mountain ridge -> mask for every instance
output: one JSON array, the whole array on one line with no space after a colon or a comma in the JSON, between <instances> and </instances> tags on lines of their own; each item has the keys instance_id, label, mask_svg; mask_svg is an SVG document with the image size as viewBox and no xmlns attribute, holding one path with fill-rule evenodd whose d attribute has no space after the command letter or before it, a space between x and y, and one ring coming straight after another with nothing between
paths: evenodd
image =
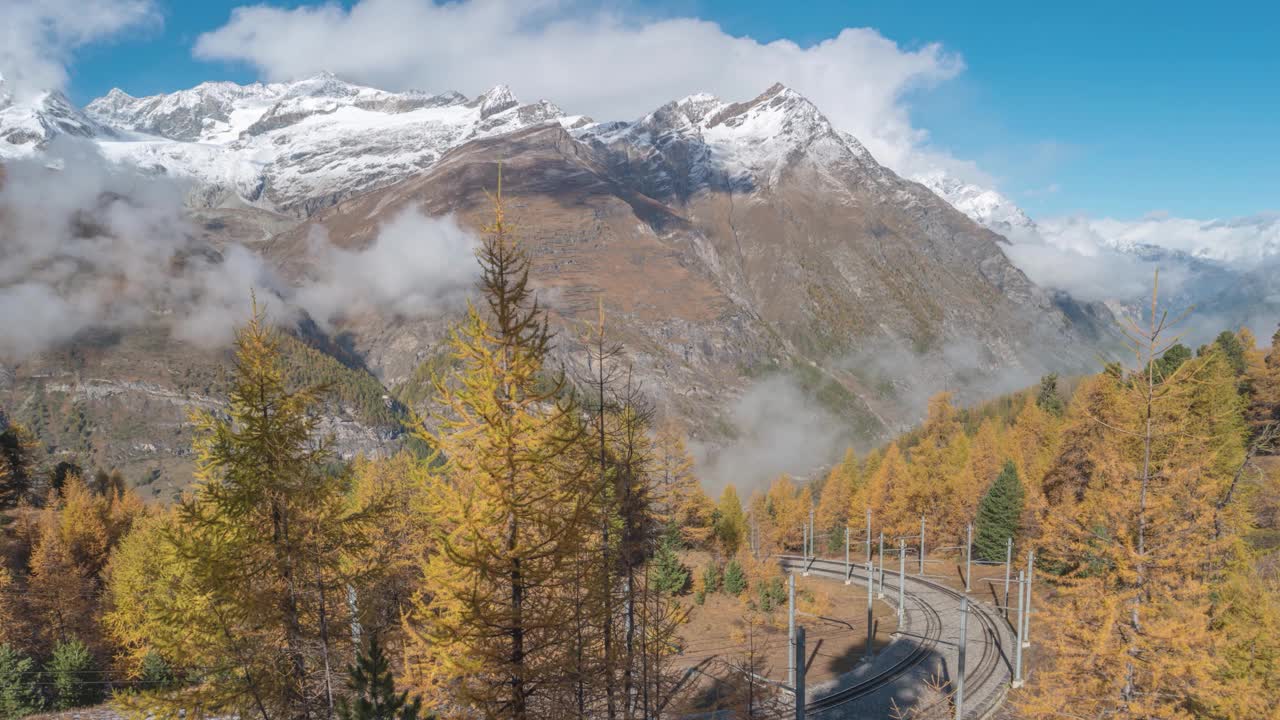
<instances>
[{"instance_id":1,"label":"mountain ridge","mask_svg":"<svg viewBox=\"0 0 1280 720\"><path fill-rule=\"evenodd\" d=\"M153 172L182 177L196 160L211 176L186 196L213 257L228 244L246 243L280 276L285 306L334 269L325 264L385 250L388 229L418 218L451 218L471 233L481 228L501 163L510 213L529 229L536 276L562 340L557 359L571 368L579 361L574 330L602 303L625 343L637 375L662 407L686 423L709 453L750 440L735 409L764 387L782 426L817 411L827 429L842 427L840 443L875 444L913 421L930 392L948 387L973 400L1049 371L1082 368L1092 361L1096 338L1006 258L1003 238L971 220L929 189L880 165L852 135L838 130L801 94L778 83L746 101L727 102L706 94L675 100L634 121L600 123L564 113L547 101L521 106L503 85L477 96L386 93L325 75L290 84L243 86L206 85L203 97L134 98L112 93L95 106L95 115L125 125L97 143L108 159L134 161ZM391 397L440 354L453 311L443 309L423 315L375 305L315 318L333 344L378 378ZM19 366L8 397L27 403L48 361ZM192 348L174 344L171 367L189 367ZM136 128L189 137L198 126L203 142L159 139ZM237 161L246 181L228 186L224 172Z\"/></svg>"}]
</instances>

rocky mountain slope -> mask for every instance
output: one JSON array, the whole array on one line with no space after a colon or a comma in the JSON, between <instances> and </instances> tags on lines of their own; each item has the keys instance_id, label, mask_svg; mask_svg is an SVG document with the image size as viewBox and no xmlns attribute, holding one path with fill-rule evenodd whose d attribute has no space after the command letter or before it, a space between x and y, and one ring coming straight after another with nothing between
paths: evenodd
<instances>
[{"instance_id":1,"label":"rocky mountain slope","mask_svg":"<svg viewBox=\"0 0 1280 720\"><path fill-rule=\"evenodd\" d=\"M817 413L822 425L842 428L838 436L866 446L913 422L927 394L947 387L969 400L1025 383L1044 371L1088 367L1099 339L1093 329L1025 277L1003 254L1004 238L976 223L925 186L883 168L852 136L836 130L809 100L779 84L742 103L698 95L670 103L633 122L598 123L564 115L548 101L522 106L501 86L472 100L451 94L385 93L324 75L297 83L242 86L210 83L178 94L137 99L116 91L90 104L84 115L103 154L190 181L189 210L210 249L244 244L265 259L291 291L327 274L336 252L358 258L406 213L453 217L473 231L484 221L501 162L508 207L534 254L537 280L559 330L558 355L569 367L580 361L576 333L601 300L642 381L664 410L685 422L708 450L762 440L746 436L736 409L761 386L770 388L757 410L786 427L800 413ZM6 404L30 408L39 393L59 392L61 403L92 405L130 391L137 402L120 407L116 423L133 423L124 441L142 445L162 435L180 447L185 428L171 417L159 427L148 414L169 392L199 400L206 392L179 379L217 359L146 327L118 329L108 338L79 337L72 348L9 365L0 395ZM304 320L300 337L359 377L376 377L390 398L420 399L423 371L443 364L442 340L453 311L354 308L314 324ZM47 138L9 146L9 154L38 153ZM149 353L162 359L152 368L128 361ZM177 452L154 444L154 463ZM119 393L91 390L115 382ZM805 457L809 468L830 458ZM376 436L365 447L386 447Z\"/></svg>"},{"instance_id":2,"label":"rocky mountain slope","mask_svg":"<svg viewBox=\"0 0 1280 720\"><path fill-rule=\"evenodd\" d=\"M330 207L273 240L267 256L299 277L308 273L309 240L318 232L350 249L372 244L382 219L409 210L456 214L470 228L482 224L488 207L484 191L496 187L498 162L503 162L505 193L534 253L539 277L562 329L561 349L572 362L572 326L590 317L599 298L617 324L648 387L707 436L734 434L725 406L760 377L778 374L825 398L831 415L852 426L864 444L912 420L927 392L948 386L974 397L1003 383L1017 384L1046 370L1079 367L1090 362L1093 345L1042 290L1011 265L999 249L1003 239L977 225L922 186L881 167L854 139L833 129L811 102L777 85L751 101L731 104L701 95L674 102L633 123L591 124L571 131L553 123L471 142L448 153L425 174ZM374 372L394 384L438 348L438 336L418 320L381 316L347 318L342 325Z\"/></svg>"}]
</instances>

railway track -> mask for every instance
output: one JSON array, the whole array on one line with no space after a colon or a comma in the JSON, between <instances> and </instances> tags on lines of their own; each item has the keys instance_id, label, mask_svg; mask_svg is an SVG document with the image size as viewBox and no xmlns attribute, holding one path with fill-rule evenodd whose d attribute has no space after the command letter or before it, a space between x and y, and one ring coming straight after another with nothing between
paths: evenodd
<instances>
[{"instance_id":1,"label":"railway track","mask_svg":"<svg viewBox=\"0 0 1280 720\"><path fill-rule=\"evenodd\" d=\"M946 639L949 615L951 624L959 623L956 616L963 593L926 578L908 575L905 579L904 595L908 604L908 618L924 620L924 627L914 633L909 641L901 637L895 642L912 642L910 651L868 677L859 679L854 684L817 697L806 704L806 711L816 716L833 717L844 715L857 704L906 681L924 682L929 677L926 665L931 659L945 658L958 642ZM965 679L964 719L980 720L990 717L1003 701L1011 673L1010 650L1014 641L1011 627L974 598L970 598L970 615L981 632L976 636L971 626L966 647L970 650L979 649L977 657L968 652ZM842 561L817 559L807 561L798 556L779 556L779 563L787 570L805 569L811 574L843 580L846 576L846 566ZM928 705L913 708L920 717L949 717L944 711L950 709L950 699L945 698ZM889 587L896 593L898 587L896 573L885 573L885 594L890 597ZM850 577L865 580L866 574L855 565Z\"/></svg>"}]
</instances>

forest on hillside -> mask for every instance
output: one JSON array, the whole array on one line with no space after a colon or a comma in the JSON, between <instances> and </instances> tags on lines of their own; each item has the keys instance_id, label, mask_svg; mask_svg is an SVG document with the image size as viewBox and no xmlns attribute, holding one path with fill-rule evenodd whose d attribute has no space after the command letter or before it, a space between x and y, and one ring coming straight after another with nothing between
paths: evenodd
<instances>
[{"instance_id":1,"label":"forest on hillside","mask_svg":"<svg viewBox=\"0 0 1280 720\"><path fill-rule=\"evenodd\" d=\"M309 361L257 306L237 335L227 411L194 415L196 470L190 488L171 504L145 502L113 468L47 467L30 431L10 423L0 440L0 719L109 702L118 712L142 717L343 718L656 718L681 716L691 701L676 660L684 650L681 627L710 596L726 596L740 611L744 633L731 652L739 692L727 703L738 717L777 717L773 687L754 680L753 627L778 621L785 577L773 556L802 547L811 511L817 552L837 557L868 511L888 537L911 535L927 517L931 542L957 546L974 524L974 554L989 561L1034 550L1038 576L1037 656L1024 687L1009 694L1011 712L1024 718L1256 718L1272 716L1280 699L1280 475L1269 471L1280 421L1280 333L1263 349L1248 330L1225 331L1203 348L1185 347L1155 300L1146 321L1128 327L1134 356L1082 378L1045 377L1037 387L967 409L938 394L920 428L859 458L852 450L822 478L808 483L785 477L743 499L731 484L716 501L704 494L680 430L661 421L633 378L605 314L580 329L586 371L569 377L548 363L554 339L530 283L530 260L505 219L500 195L479 252L482 298L450 336L451 358L420 386L442 410L429 422L408 418L419 451L342 463L317 428L316 410L337 393L391 423L409 412Z\"/></svg>"}]
</instances>

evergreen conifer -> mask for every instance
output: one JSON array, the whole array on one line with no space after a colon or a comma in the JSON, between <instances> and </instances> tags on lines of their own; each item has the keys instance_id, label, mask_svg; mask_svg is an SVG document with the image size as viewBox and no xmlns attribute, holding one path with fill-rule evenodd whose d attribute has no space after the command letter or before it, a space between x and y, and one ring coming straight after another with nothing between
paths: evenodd
<instances>
[{"instance_id":1,"label":"evergreen conifer","mask_svg":"<svg viewBox=\"0 0 1280 720\"><path fill-rule=\"evenodd\" d=\"M1006 461L1001 472L984 495L978 509L976 524L975 548L979 558L986 561L1001 561L1005 559L1007 538L1016 538L1019 528L1019 520L1023 507L1024 493L1013 461Z\"/></svg>"},{"instance_id":2,"label":"evergreen conifer","mask_svg":"<svg viewBox=\"0 0 1280 720\"><path fill-rule=\"evenodd\" d=\"M358 655L355 664L348 667L348 687L351 693L350 699L342 699L338 706L338 715L341 720L418 720L421 710L421 699L417 697L409 700L407 691L397 692L388 660L375 633L370 637L367 649Z\"/></svg>"},{"instance_id":3,"label":"evergreen conifer","mask_svg":"<svg viewBox=\"0 0 1280 720\"><path fill-rule=\"evenodd\" d=\"M654 563L655 567L653 581L654 587L664 594L675 595L684 591L689 581L689 571L684 567L675 551L675 544L669 540L664 540L660 545L654 557Z\"/></svg>"},{"instance_id":4,"label":"evergreen conifer","mask_svg":"<svg viewBox=\"0 0 1280 720\"><path fill-rule=\"evenodd\" d=\"M741 564L735 559L729 562L725 569L723 585L726 592L734 596L738 596L747 589L747 580Z\"/></svg>"}]
</instances>

